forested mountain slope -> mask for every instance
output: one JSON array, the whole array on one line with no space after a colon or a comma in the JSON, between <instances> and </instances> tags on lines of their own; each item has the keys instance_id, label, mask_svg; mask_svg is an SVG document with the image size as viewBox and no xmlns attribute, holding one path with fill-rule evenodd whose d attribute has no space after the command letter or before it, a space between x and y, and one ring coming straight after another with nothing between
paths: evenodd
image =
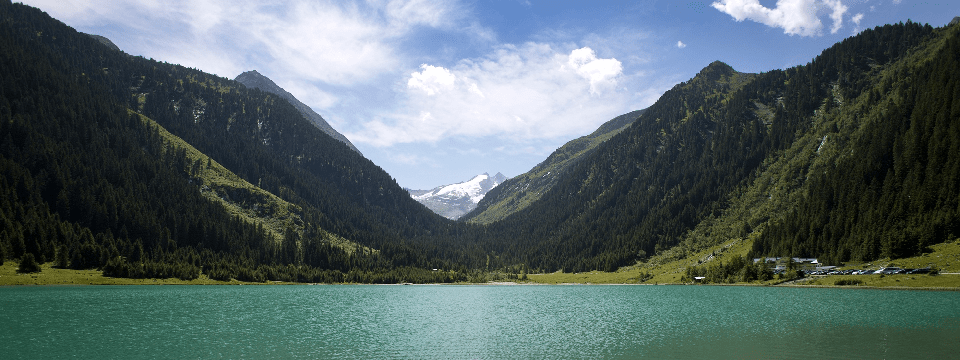
<instances>
[{"instance_id":1,"label":"forested mountain slope","mask_svg":"<svg viewBox=\"0 0 960 360\"><path fill-rule=\"evenodd\" d=\"M828 49L807 65L755 75L737 73L723 63L713 63L692 79L667 92L630 127L582 159L537 202L486 229L494 235L489 249L503 256L550 270L612 270L689 241L718 243L734 238L755 238L754 255L817 256L832 262L914 254L928 244L951 240L957 236L957 161L958 123L955 80L957 75L956 26L938 29L909 22L867 30ZM753 208L764 207L775 211L735 218L733 205L743 212L746 197L759 191L767 196L750 198ZM798 151L817 139L813 152ZM783 191L803 196L774 197ZM713 226L724 219L722 231ZM792 166L773 166L788 161Z\"/></svg>"},{"instance_id":2,"label":"forested mountain slope","mask_svg":"<svg viewBox=\"0 0 960 360\"><path fill-rule=\"evenodd\" d=\"M0 2L0 40L2 44L0 114L3 208L2 249L16 259L28 251L47 261L60 254L85 260L64 262L79 268L102 267L122 255L130 263L180 264L206 268L218 263L234 272L284 264L303 264L326 270L389 269L403 266L436 267L446 264L439 257L436 242L403 240L421 239L451 224L414 201L389 175L350 148L320 131L286 101L273 95L195 70L122 54L105 46L93 38L79 33L35 9L6 1ZM224 201L263 213L276 203L295 213L282 220L286 229L268 229L223 205ZM217 193L219 200L209 198L211 187L202 176L210 167L225 169L258 192L244 194L245 185ZM330 239L344 239L378 251L370 254L342 251ZM169 146L171 142L188 144L198 155L183 146ZM253 200L274 196L283 202ZM176 140L166 140L161 134L169 132ZM149 256L139 257L141 247ZM460 251L451 246L442 251ZM281 241L271 234L283 234Z\"/></svg>"},{"instance_id":3,"label":"forested mountain slope","mask_svg":"<svg viewBox=\"0 0 960 360\"><path fill-rule=\"evenodd\" d=\"M498 239L511 239L497 245L500 252L525 254L528 262L554 270L578 271L588 269L613 270L620 266L632 263L645 252L654 252L657 247L666 247L707 213L721 207L716 201L726 194L724 187L736 186L762 160L765 126L762 118L731 113L724 108L732 94L743 87L756 86L755 75L738 73L725 64L716 61L702 70L696 77L666 92L657 103L646 109L630 127L602 144L571 167L539 201L490 226ZM776 95L763 93L764 100L773 102Z\"/></svg>"},{"instance_id":4,"label":"forested mountain slope","mask_svg":"<svg viewBox=\"0 0 960 360\"><path fill-rule=\"evenodd\" d=\"M633 123L644 110L638 110L617 117L601 125L597 130L590 134L570 141L555 151L545 160L527 172L507 180L497 187L491 190L480 202L475 209L463 216L460 220L472 223L487 224L504 218L528 206L537 200L554 185L565 171L604 141L624 130Z\"/></svg>"},{"instance_id":5,"label":"forested mountain slope","mask_svg":"<svg viewBox=\"0 0 960 360\"><path fill-rule=\"evenodd\" d=\"M960 237L960 24L938 29L926 38L930 28L908 23L903 25L880 28L867 36L851 38L838 45L835 52L825 52L822 61L857 65L853 70L842 69L835 74L827 67L821 68L824 76L834 75L838 80L815 115L805 135L818 142L814 150L799 154L804 163L797 173L798 198L788 210L769 224L753 244L753 254L795 254L799 256L820 256L831 262L912 256L924 251L931 245ZM910 49L898 60L889 55L895 43L882 40L899 32L905 37L923 39L922 46ZM858 48L877 48L873 52L853 50ZM885 66L874 66L886 59L892 60Z\"/></svg>"},{"instance_id":6,"label":"forested mountain slope","mask_svg":"<svg viewBox=\"0 0 960 360\"><path fill-rule=\"evenodd\" d=\"M728 208L704 220L683 238L682 245L658 255L652 262L661 263L725 244L719 251L743 241L746 257L777 256L816 257L825 264L860 263L906 258L929 252L929 245L957 240L960 235L960 207L958 158L960 142L960 77L957 54L960 47L960 27L955 24L936 30L910 22L871 29L824 52L814 63L843 64L841 72L821 65L821 73L838 77L803 131L799 131L790 147L767 158L751 180L728 196ZM712 256L695 260L706 263L694 272L738 276L737 269L715 263ZM904 52L896 49L920 44Z\"/></svg>"}]
</instances>

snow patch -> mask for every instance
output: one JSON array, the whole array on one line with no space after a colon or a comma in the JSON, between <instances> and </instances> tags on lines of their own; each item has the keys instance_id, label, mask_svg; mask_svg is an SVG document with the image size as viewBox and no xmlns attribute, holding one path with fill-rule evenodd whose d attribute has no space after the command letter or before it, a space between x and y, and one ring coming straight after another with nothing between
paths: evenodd
<instances>
[{"instance_id":1,"label":"snow patch","mask_svg":"<svg viewBox=\"0 0 960 360\"><path fill-rule=\"evenodd\" d=\"M475 204L479 203L489 190L499 185L499 182L493 179L486 173L476 176L468 181L439 187L419 196L412 196L417 201L440 197L451 199L458 198L468 198Z\"/></svg>"}]
</instances>

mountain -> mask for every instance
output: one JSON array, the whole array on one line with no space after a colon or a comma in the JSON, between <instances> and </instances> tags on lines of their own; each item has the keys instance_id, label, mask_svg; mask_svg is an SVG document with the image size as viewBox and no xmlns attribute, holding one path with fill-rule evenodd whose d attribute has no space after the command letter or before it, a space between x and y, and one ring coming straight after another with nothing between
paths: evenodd
<instances>
[{"instance_id":1,"label":"mountain","mask_svg":"<svg viewBox=\"0 0 960 360\"><path fill-rule=\"evenodd\" d=\"M321 131L284 98L229 80L177 65L126 55L53 19L35 8L0 0L0 126L0 257L20 258L28 252L41 262L55 261L60 267L101 269L110 276L195 278L202 274L217 279L374 282L425 281L458 281L463 272L431 272L430 268L463 269L467 263L479 263L482 254L465 255L463 247L437 240L448 239L451 223L417 203L387 173L351 148Z\"/></svg>"},{"instance_id":2,"label":"mountain","mask_svg":"<svg viewBox=\"0 0 960 360\"><path fill-rule=\"evenodd\" d=\"M498 173L492 177L487 173L483 173L468 181L449 185L439 186L431 190L408 190L413 198L438 214L449 219L456 219L473 210L485 195L508 179L503 174Z\"/></svg>"},{"instance_id":3,"label":"mountain","mask_svg":"<svg viewBox=\"0 0 960 360\"><path fill-rule=\"evenodd\" d=\"M310 121L326 134L344 143L351 149L359 153L361 152L344 136L338 132L331 126L318 114L291 94L277 85L270 79L262 75L255 70L251 70L238 75L234 80L244 85L249 88L256 88L281 97L290 102L304 117Z\"/></svg>"},{"instance_id":4,"label":"mountain","mask_svg":"<svg viewBox=\"0 0 960 360\"><path fill-rule=\"evenodd\" d=\"M960 232L960 185L960 126L958 108L960 80L958 25L938 29L910 22L869 29L824 51L807 65L757 74L740 73L720 61L712 63L691 79L666 92L630 126L575 163L539 200L486 228L486 251L545 270L584 271L594 269L611 271L656 256L682 257L687 253L726 242L746 244L752 257L777 256L817 257L830 264L910 256L924 251L928 245L956 239Z\"/></svg>"},{"instance_id":5,"label":"mountain","mask_svg":"<svg viewBox=\"0 0 960 360\"><path fill-rule=\"evenodd\" d=\"M591 134L570 141L555 151L545 160L529 171L506 181L486 195L476 207L460 219L472 223L488 224L504 218L528 206L537 200L555 184L564 172L603 142L627 128L642 114L644 110L638 110L617 117L606 122Z\"/></svg>"}]
</instances>

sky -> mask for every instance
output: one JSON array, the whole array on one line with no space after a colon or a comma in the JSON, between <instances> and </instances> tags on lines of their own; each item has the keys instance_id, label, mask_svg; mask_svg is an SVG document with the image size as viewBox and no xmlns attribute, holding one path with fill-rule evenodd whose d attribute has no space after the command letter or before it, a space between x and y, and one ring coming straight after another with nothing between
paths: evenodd
<instances>
[{"instance_id":1,"label":"sky","mask_svg":"<svg viewBox=\"0 0 960 360\"><path fill-rule=\"evenodd\" d=\"M427 189L468 180L477 174L501 172L509 178L528 171L569 140L586 135L613 117L652 105L666 90L691 78L713 61L723 61L738 71L756 73L806 64L828 47L863 30L885 24L912 21L939 27L960 15L960 1L869 0L563 1L551 0L445 1L399 0L335 1L24 0L79 31L105 36L127 53L190 67L231 79L243 72L256 69L315 110L371 160L409 189Z\"/></svg>"}]
</instances>

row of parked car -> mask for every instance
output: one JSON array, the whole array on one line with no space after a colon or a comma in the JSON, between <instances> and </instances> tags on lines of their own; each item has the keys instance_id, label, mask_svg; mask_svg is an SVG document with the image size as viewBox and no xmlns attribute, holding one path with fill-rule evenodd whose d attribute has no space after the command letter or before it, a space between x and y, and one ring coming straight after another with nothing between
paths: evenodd
<instances>
[{"instance_id":1,"label":"row of parked car","mask_svg":"<svg viewBox=\"0 0 960 360\"><path fill-rule=\"evenodd\" d=\"M810 272L808 275L862 275L883 274L887 275L896 274L929 274L935 272L930 268L909 269L894 267L887 267L876 270L867 269L861 270L852 269L848 270L817 271Z\"/></svg>"}]
</instances>

